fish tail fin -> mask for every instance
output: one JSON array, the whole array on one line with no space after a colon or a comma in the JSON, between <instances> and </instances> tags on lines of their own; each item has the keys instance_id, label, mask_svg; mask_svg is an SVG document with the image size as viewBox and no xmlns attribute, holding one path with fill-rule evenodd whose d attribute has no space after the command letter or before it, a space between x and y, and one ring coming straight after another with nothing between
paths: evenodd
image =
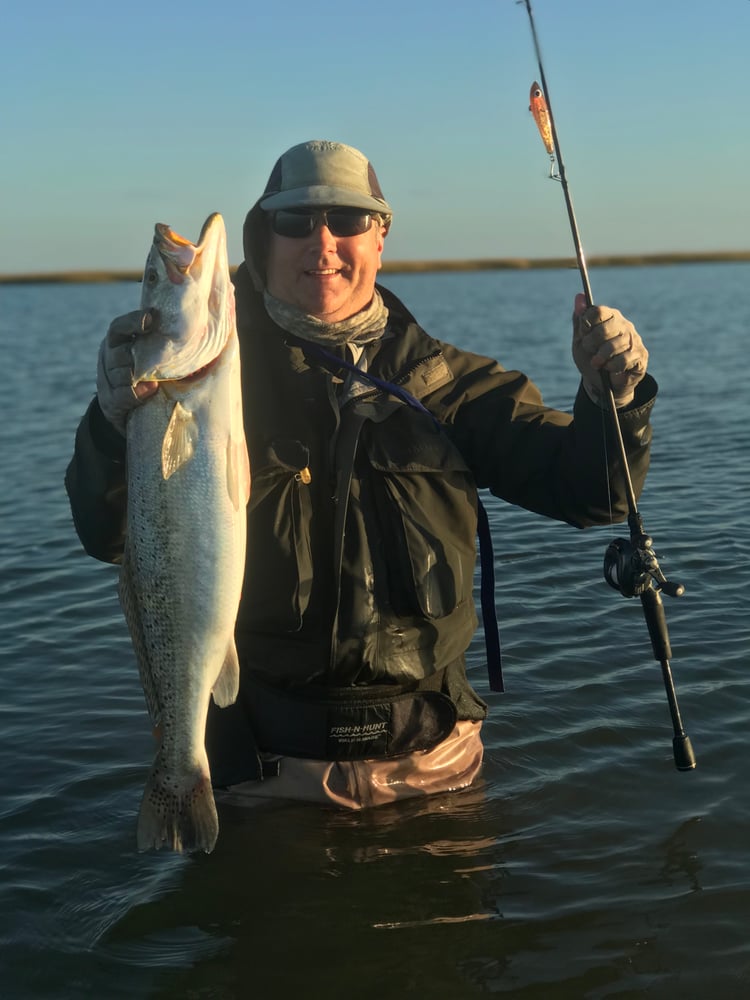
<instances>
[{"instance_id":1,"label":"fish tail fin","mask_svg":"<svg viewBox=\"0 0 750 1000\"><path fill-rule=\"evenodd\" d=\"M224 662L212 690L214 702L221 708L236 702L239 691L240 669L238 656L234 639L233 637L230 642Z\"/></svg>"},{"instance_id":2,"label":"fish tail fin","mask_svg":"<svg viewBox=\"0 0 750 1000\"><path fill-rule=\"evenodd\" d=\"M210 854L218 838L219 824L207 764L175 779L162 764L158 755L146 783L137 824L137 845L139 851L166 848L179 852L203 851Z\"/></svg>"}]
</instances>

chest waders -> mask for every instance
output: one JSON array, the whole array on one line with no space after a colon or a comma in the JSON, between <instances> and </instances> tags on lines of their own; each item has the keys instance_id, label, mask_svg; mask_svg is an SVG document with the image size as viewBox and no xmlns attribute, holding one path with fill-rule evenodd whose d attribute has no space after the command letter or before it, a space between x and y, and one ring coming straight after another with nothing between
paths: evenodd
<instances>
[{"instance_id":1,"label":"chest waders","mask_svg":"<svg viewBox=\"0 0 750 1000\"><path fill-rule=\"evenodd\" d=\"M376 758L385 759L406 753L432 749L448 736L457 722L456 706L441 690L445 668L414 684L401 686L391 684L342 687L310 684L292 691L275 688L250 672L243 674L239 703L220 710L210 706L206 738L214 785L221 786L271 777L278 773L278 762L263 760L262 752L309 759L350 761ZM345 528L356 452L365 416L345 422L337 442L336 505L334 539L334 565L337 599L332 635L329 677L334 677L338 639L342 565ZM503 691L500 642L494 603L494 562L487 512L478 497L478 532L481 566L481 601L490 687L494 691ZM441 425L419 400L401 386L383 380L312 343L299 342L305 353L319 360L327 370L345 368L353 376L429 416L438 431Z\"/></svg>"}]
</instances>

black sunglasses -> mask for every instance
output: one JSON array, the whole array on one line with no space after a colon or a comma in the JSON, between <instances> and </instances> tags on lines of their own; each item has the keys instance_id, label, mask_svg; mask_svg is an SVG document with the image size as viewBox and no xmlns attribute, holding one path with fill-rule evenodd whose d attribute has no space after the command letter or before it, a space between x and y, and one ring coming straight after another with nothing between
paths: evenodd
<instances>
[{"instance_id":1,"label":"black sunglasses","mask_svg":"<svg viewBox=\"0 0 750 1000\"><path fill-rule=\"evenodd\" d=\"M290 238L304 238L313 233L318 223L322 221L335 237L349 237L363 234L370 229L372 222L372 214L355 208L329 208L320 210L300 209L277 210L272 216L272 229L278 235Z\"/></svg>"}]
</instances>

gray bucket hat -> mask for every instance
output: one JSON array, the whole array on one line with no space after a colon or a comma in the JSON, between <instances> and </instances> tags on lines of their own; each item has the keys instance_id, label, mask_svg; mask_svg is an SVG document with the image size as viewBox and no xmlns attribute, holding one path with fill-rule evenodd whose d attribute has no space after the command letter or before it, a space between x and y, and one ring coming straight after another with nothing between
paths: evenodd
<instances>
[{"instance_id":1,"label":"gray bucket hat","mask_svg":"<svg viewBox=\"0 0 750 1000\"><path fill-rule=\"evenodd\" d=\"M275 164L265 190L258 202L262 210L271 212L279 209L332 206L361 208L391 217L392 210L384 198L373 167L365 156L353 147L332 141L314 140L294 146L284 153Z\"/></svg>"}]
</instances>

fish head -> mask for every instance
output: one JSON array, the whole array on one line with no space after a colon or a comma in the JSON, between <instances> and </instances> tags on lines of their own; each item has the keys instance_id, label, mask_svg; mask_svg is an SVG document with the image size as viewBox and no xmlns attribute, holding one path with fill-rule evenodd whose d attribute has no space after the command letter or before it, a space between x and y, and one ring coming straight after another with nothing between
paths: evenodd
<instances>
[{"instance_id":1,"label":"fish head","mask_svg":"<svg viewBox=\"0 0 750 1000\"><path fill-rule=\"evenodd\" d=\"M155 311L159 317L154 329L138 335L133 343L134 382L178 380L189 377L209 365L221 354L234 325L234 296L229 274L225 225L221 215L215 212L206 219L196 244L179 235L166 224L156 223L153 242L145 266L142 285L141 308Z\"/></svg>"}]
</instances>

